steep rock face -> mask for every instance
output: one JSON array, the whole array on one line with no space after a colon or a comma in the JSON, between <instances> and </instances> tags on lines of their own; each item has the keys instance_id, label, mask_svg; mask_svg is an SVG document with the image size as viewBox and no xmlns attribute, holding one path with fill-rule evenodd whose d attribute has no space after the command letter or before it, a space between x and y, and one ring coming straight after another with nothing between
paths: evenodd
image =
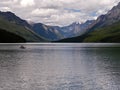
<instances>
[{"instance_id":1,"label":"steep rock face","mask_svg":"<svg viewBox=\"0 0 120 90\"><path fill-rule=\"evenodd\" d=\"M96 21L92 24L91 29L94 29L106 26L111 25L119 21L120 21L120 3L116 6L114 6L110 11L109 10L107 14L99 16Z\"/></svg>"},{"instance_id":2,"label":"steep rock face","mask_svg":"<svg viewBox=\"0 0 120 90\"><path fill-rule=\"evenodd\" d=\"M112 21L110 22L113 23L120 20L120 2L118 5L113 7L106 15L108 20Z\"/></svg>"},{"instance_id":3,"label":"steep rock face","mask_svg":"<svg viewBox=\"0 0 120 90\"><path fill-rule=\"evenodd\" d=\"M94 20L89 20L84 23L80 24L81 23L76 23L76 22L71 24L71 25L64 27L63 26L60 30L64 33L62 34L66 36L63 36L67 38L78 36L83 34L86 33L87 29L89 26L90 25L92 24Z\"/></svg>"},{"instance_id":4,"label":"steep rock face","mask_svg":"<svg viewBox=\"0 0 120 90\"><path fill-rule=\"evenodd\" d=\"M60 34L59 30L56 30L56 26L54 29L54 27L45 25L41 23L37 23L32 25L32 30L41 36L51 41L58 40L62 38L62 36Z\"/></svg>"},{"instance_id":5,"label":"steep rock face","mask_svg":"<svg viewBox=\"0 0 120 90\"><path fill-rule=\"evenodd\" d=\"M80 24L75 22L71 24L71 25L59 28L59 32L60 30L61 32L65 39L66 38L73 37L78 35L79 32L80 34L81 27L80 29Z\"/></svg>"}]
</instances>

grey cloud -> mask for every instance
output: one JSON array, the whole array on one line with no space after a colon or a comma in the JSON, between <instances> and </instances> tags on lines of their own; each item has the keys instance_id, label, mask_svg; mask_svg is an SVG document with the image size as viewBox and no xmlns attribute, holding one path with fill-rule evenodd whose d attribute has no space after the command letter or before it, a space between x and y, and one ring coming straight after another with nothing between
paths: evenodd
<instances>
[{"instance_id":1,"label":"grey cloud","mask_svg":"<svg viewBox=\"0 0 120 90\"><path fill-rule=\"evenodd\" d=\"M13 12L20 17L24 19L33 21L34 22L39 22L44 23L50 25L57 25L61 26L70 24L75 21L79 22L83 22L88 19L93 19L100 15L105 13L109 10L115 5L119 2L120 2L120 0L2 0L0 4L0 9L5 11L9 10ZM73 11L68 10L64 10L66 9L64 8L73 9ZM74 10L80 10L79 12L75 12Z\"/></svg>"}]
</instances>

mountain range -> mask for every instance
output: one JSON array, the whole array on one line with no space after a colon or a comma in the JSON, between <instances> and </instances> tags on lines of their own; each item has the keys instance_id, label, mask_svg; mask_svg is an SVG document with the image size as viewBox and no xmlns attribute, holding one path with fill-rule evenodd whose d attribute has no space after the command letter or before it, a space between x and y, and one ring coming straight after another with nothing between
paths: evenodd
<instances>
[{"instance_id":1,"label":"mountain range","mask_svg":"<svg viewBox=\"0 0 120 90\"><path fill-rule=\"evenodd\" d=\"M0 33L0 42L3 43L8 43L15 42L13 43L20 42L45 42L46 40L42 37L38 35L29 28L28 29L29 24L24 20L21 19L14 14L10 12L0 12L0 28L1 32L5 32L4 33ZM9 34L11 35L8 35Z\"/></svg>"},{"instance_id":2,"label":"mountain range","mask_svg":"<svg viewBox=\"0 0 120 90\"><path fill-rule=\"evenodd\" d=\"M32 26L32 30L43 37L51 41L61 40L62 39L72 37L78 36L84 34L86 31L88 26L93 23L94 20L89 20L84 23L80 24L76 22L75 22L70 25L62 27L56 26L51 26L45 25L41 23L35 23L30 26Z\"/></svg>"},{"instance_id":3,"label":"mountain range","mask_svg":"<svg viewBox=\"0 0 120 90\"><path fill-rule=\"evenodd\" d=\"M76 22L72 23L71 25L62 27L56 26L50 26L40 23L35 23L29 24L27 21L20 18L13 13L11 12L0 12L0 17L4 19L11 24L15 24L15 25L23 27L24 29L28 29L28 30L33 32L37 34L36 35L44 39L45 40L49 41L53 41L60 40L66 38L78 36L84 33L86 29L87 26L91 24L94 20L89 20L84 23L80 24Z\"/></svg>"},{"instance_id":4,"label":"mountain range","mask_svg":"<svg viewBox=\"0 0 120 90\"><path fill-rule=\"evenodd\" d=\"M75 22L67 26L62 27L56 26L51 26L40 23L29 23L25 20L22 19L11 12L0 12L0 42L38 42L55 42L53 41L60 42L120 42L120 6L120 2L118 5L113 7L108 13L100 16L95 20L88 20L84 23L81 23Z\"/></svg>"},{"instance_id":5,"label":"mountain range","mask_svg":"<svg viewBox=\"0 0 120 90\"><path fill-rule=\"evenodd\" d=\"M113 7L110 11L107 12L109 13L100 16L90 25L89 26L86 33L84 33L84 34L77 37L70 38L61 40L58 42L120 42L120 2L118 5Z\"/></svg>"}]
</instances>

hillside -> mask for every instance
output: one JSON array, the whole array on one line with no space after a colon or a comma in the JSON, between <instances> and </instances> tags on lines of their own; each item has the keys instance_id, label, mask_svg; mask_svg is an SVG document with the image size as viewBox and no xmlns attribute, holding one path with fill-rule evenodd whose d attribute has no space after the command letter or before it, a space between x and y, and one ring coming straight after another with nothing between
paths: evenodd
<instances>
[{"instance_id":1,"label":"hillside","mask_svg":"<svg viewBox=\"0 0 120 90\"><path fill-rule=\"evenodd\" d=\"M5 19L11 23L12 23L25 27L31 28L31 24L30 26L27 21L22 19L14 14L14 13L7 11L9 12L1 12L0 10L0 18L1 16L4 20Z\"/></svg>"},{"instance_id":2,"label":"hillside","mask_svg":"<svg viewBox=\"0 0 120 90\"><path fill-rule=\"evenodd\" d=\"M98 42L103 43L101 42L108 43L120 43L120 22L116 22L118 23L115 23L111 25L96 29L93 31L91 33L82 35L83 36L76 37L65 39L58 41L59 42Z\"/></svg>"},{"instance_id":3,"label":"hillside","mask_svg":"<svg viewBox=\"0 0 120 90\"><path fill-rule=\"evenodd\" d=\"M32 30L39 35L45 38L50 41L58 40L62 38L63 38L63 37L60 32L60 31L54 28L54 26L48 26L41 23L36 23L32 25Z\"/></svg>"},{"instance_id":4,"label":"hillside","mask_svg":"<svg viewBox=\"0 0 120 90\"><path fill-rule=\"evenodd\" d=\"M85 42L119 42L120 44L120 22L116 23L115 23L109 26L108 26L94 30L92 33L88 34L88 36L82 41Z\"/></svg>"},{"instance_id":5,"label":"hillside","mask_svg":"<svg viewBox=\"0 0 120 90\"><path fill-rule=\"evenodd\" d=\"M14 23L12 23L0 16L0 29L4 30L8 32L18 36L19 37L23 38L26 42L44 42L45 40L37 35L32 31L27 28L24 27L16 24Z\"/></svg>"},{"instance_id":6,"label":"hillside","mask_svg":"<svg viewBox=\"0 0 120 90\"><path fill-rule=\"evenodd\" d=\"M23 38L17 35L2 29L0 29L0 43L23 43L27 41Z\"/></svg>"}]
</instances>

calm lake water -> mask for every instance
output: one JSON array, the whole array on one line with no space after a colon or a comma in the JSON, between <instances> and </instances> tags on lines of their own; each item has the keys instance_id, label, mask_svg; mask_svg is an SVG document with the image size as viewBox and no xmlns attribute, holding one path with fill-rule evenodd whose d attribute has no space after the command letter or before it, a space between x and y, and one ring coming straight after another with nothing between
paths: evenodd
<instances>
[{"instance_id":1,"label":"calm lake water","mask_svg":"<svg viewBox=\"0 0 120 90\"><path fill-rule=\"evenodd\" d=\"M27 48L25 49L20 49L20 44L0 44L0 90L120 90L120 44L71 44L48 44L42 43L44 44L25 44L23 45Z\"/></svg>"}]
</instances>

